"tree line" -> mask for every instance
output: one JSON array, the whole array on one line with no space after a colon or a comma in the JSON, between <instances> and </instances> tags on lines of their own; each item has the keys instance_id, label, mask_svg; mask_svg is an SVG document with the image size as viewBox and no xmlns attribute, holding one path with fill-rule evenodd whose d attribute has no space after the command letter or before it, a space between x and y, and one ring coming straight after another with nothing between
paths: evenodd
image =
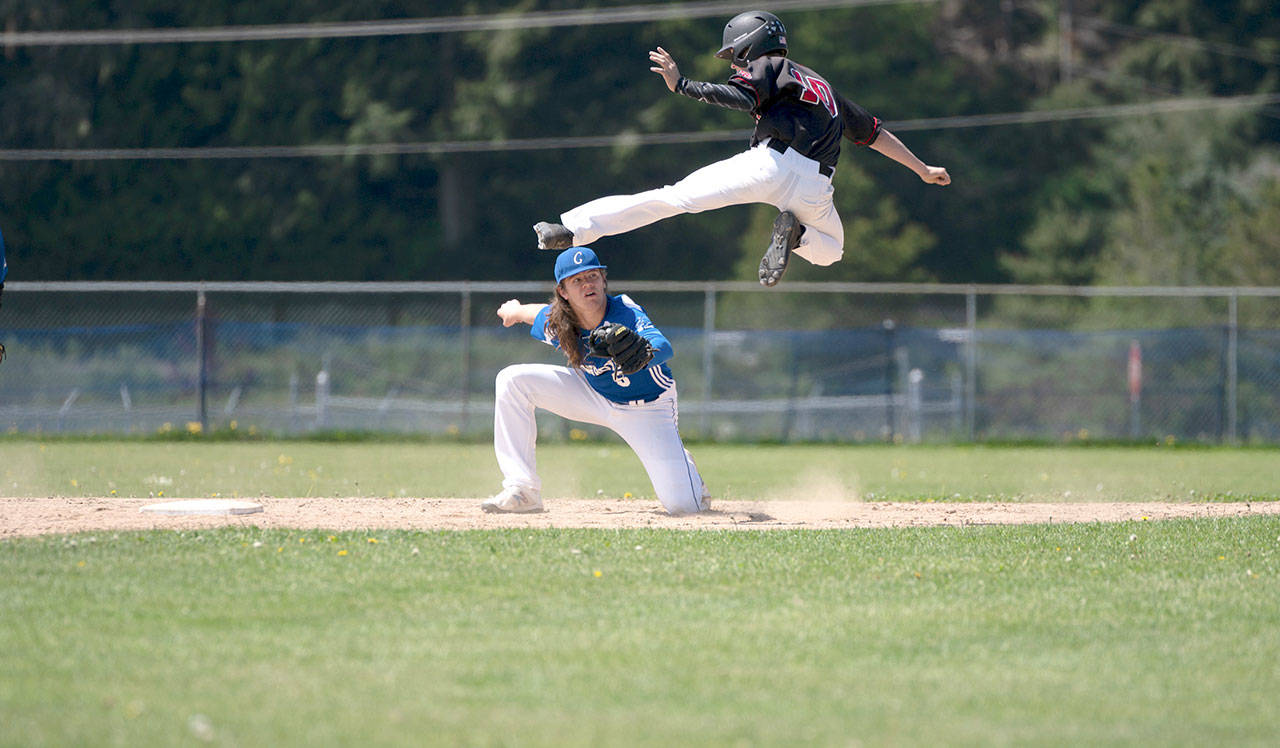
<instances>
[{"instance_id":1,"label":"tree line","mask_svg":"<svg viewBox=\"0 0 1280 748\"><path fill-rule=\"evenodd\" d=\"M725 18L378 37L239 42L4 48L0 72L0 147L7 149L90 149L472 141L749 129L750 117L671 94L648 68L647 52L658 44L670 50L688 77L724 82L730 71L714 55ZM414 155L196 160L0 161L0 211L12 280L413 280L546 278L550 259L535 250L530 226L596 196L654 188L743 149L745 141ZM837 204L846 227L846 258L829 269L795 263L787 278L811 280L1280 285L1280 105L998 126L912 129L898 134L923 160L949 168L953 186L935 189L873 151L846 146L835 176ZM1280 85L1280 19L1263 2L1165 0L947 0L782 13L794 58L824 74L842 93L889 123L988 113L1092 107L1176 98L1274 93ZM312 0L172 4L155 0L0 0L0 17L8 30L198 27L447 16L581 7L559 2ZM744 206L673 219L595 244L616 276L634 279L751 279L775 212L767 206Z\"/></svg>"}]
</instances>

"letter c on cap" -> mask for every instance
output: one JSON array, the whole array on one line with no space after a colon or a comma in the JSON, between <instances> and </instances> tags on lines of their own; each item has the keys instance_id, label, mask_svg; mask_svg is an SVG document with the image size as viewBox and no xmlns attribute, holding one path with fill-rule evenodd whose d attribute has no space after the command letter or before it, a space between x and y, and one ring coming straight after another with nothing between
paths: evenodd
<instances>
[{"instance_id":1,"label":"letter c on cap","mask_svg":"<svg viewBox=\"0 0 1280 748\"><path fill-rule=\"evenodd\" d=\"M581 250L574 255L573 259L575 264L582 264L583 260Z\"/></svg>"}]
</instances>

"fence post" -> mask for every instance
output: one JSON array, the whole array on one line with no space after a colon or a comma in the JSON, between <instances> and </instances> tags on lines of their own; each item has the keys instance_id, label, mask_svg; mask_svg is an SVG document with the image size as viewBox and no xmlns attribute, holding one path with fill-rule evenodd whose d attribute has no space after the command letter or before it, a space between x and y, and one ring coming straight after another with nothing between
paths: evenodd
<instances>
[{"instance_id":1,"label":"fence post","mask_svg":"<svg viewBox=\"0 0 1280 748\"><path fill-rule=\"evenodd\" d=\"M780 439L783 443L789 443L792 439L792 433L798 416L797 401L799 394L799 386L800 364L797 337L794 333L789 337L791 353L790 357L791 365L791 372L789 390L787 396L787 408L783 415Z\"/></svg>"},{"instance_id":2,"label":"fence post","mask_svg":"<svg viewBox=\"0 0 1280 748\"><path fill-rule=\"evenodd\" d=\"M703 439L709 438L709 425L710 407L713 397L712 393L714 372L714 347L716 308L716 290L710 282L706 284L704 294L703 351L703 401L700 416L699 430Z\"/></svg>"},{"instance_id":3,"label":"fence post","mask_svg":"<svg viewBox=\"0 0 1280 748\"><path fill-rule=\"evenodd\" d=\"M330 371L332 362L332 353L326 352L322 358L321 370L316 375L316 387L315 392L316 412L315 429L323 429L328 427L328 420L327 420L331 382L331 375Z\"/></svg>"},{"instance_id":4,"label":"fence post","mask_svg":"<svg viewBox=\"0 0 1280 748\"><path fill-rule=\"evenodd\" d=\"M207 433L208 429L207 414L207 364L206 331L207 321L205 289L202 287L197 290L196 323L197 377L197 395L198 399L197 418L201 428L201 433Z\"/></svg>"},{"instance_id":5,"label":"fence post","mask_svg":"<svg viewBox=\"0 0 1280 748\"><path fill-rule=\"evenodd\" d=\"M1238 409L1238 291L1233 288L1228 297L1228 328L1227 381L1227 442L1232 445L1236 445L1238 441L1237 425Z\"/></svg>"},{"instance_id":6,"label":"fence post","mask_svg":"<svg viewBox=\"0 0 1280 748\"><path fill-rule=\"evenodd\" d=\"M462 385L462 411L460 429L460 434L468 434L470 401L470 390L472 370L472 347L471 334L472 294L469 282L462 289L460 315L461 323Z\"/></svg>"},{"instance_id":7,"label":"fence post","mask_svg":"<svg viewBox=\"0 0 1280 748\"><path fill-rule=\"evenodd\" d=\"M968 442L975 442L976 385L976 291L972 286L966 291L966 322L967 336L966 340L965 383L965 417L967 437Z\"/></svg>"},{"instance_id":8,"label":"fence post","mask_svg":"<svg viewBox=\"0 0 1280 748\"><path fill-rule=\"evenodd\" d=\"M922 404L923 400L922 393L922 383L924 376L923 372L918 368L912 368L907 375L907 408L908 412L907 439L912 444L920 443L922 439Z\"/></svg>"},{"instance_id":9,"label":"fence post","mask_svg":"<svg viewBox=\"0 0 1280 748\"><path fill-rule=\"evenodd\" d=\"M1128 354L1127 375L1129 395L1130 415L1129 438L1136 441L1140 437L1141 429L1141 394L1143 373L1142 366L1141 343L1135 338L1130 341Z\"/></svg>"},{"instance_id":10,"label":"fence post","mask_svg":"<svg viewBox=\"0 0 1280 748\"><path fill-rule=\"evenodd\" d=\"M911 413L908 401L910 393L910 376L911 368L908 347L895 342L894 355L896 378L897 385L893 397L895 404L894 437L896 441L907 438Z\"/></svg>"},{"instance_id":11,"label":"fence post","mask_svg":"<svg viewBox=\"0 0 1280 748\"><path fill-rule=\"evenodd\" d=\"M289 383L289 402L290 424L290 433L297 433L300 429L298 408L300 379L298 372L296 370L291 373Z\"/></svg>"},{"instance_id":12,"label":"fence post","mask_svg":"<svg viewBox=\"0 0 1280 748\"><path fill-rule=\"evenodd\" d=\"M895 342L893 337L896 324L893 319L885 319L882 323L885 334L885 361L883 374L885 407L885 423L882 436L887 442L893 442L895 433L896 419L894 404L894 380L893 371L896 361L894 355Z\"/></svg>"}]
</instances>

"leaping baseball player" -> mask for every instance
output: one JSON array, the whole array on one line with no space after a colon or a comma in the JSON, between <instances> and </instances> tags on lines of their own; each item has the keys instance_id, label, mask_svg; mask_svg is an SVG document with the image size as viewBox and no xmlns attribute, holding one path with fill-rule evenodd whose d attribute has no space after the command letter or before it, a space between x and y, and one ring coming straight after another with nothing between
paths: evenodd
<instances>
[{"instance_id":1,"label":"leaping baseball player","mask_svg":"<svg viewBox=\"0 0 1280 748\"><path fill-rule=\"evenodd\" d=\"M561 223L539 222L534 227L540 249L556 250L591 243L600 237L623 233L681 213L693 213L746 203L769 203L782 211L775 221L771 242L759 265L759 281L769 287L779 282L793 252L815 265L826 266L838 261L843 253L843 227L832 200L832 175L839 159L842 137L860 146L867 146L913 170L926 184L948 185L951 180L945 168L925 164L866 110L842 96L823 76L789 59L786 30L775 14L750 10L733 17L724 28L722 45L716 56L730 61L733 72L726 85L693 81L681 75L673 56L661 47L649 53L653 72L660 74L670 90L706 103L751 113L757 122L747 152L699 169L675 184L633 195L608 196L587 203L560 215Z\"/></svg>"},{"instance_id":2,"label":"leaping baseball player","mask_svg":"<svg viewBox=\"0 0 1280 748\"><path fill-rule=\"evenodd\" d=\"M496 377L495 450L503 478L503 490L480 505L487 512L542 512L541 482L535 470L536 408L541 408L571 420L608 427L622 437L640 459L664 508L672 514L694 513L710 508L706 488L678 433L677 387L668 363L674 353L671 345L640 306L625 295L608 295L606 269L589 247L570 247L558 256L555 265L556 284L550 304L524 304L512 298L497 310L505 328L521 323L531 325L531 336L564 352L570 366L519 364L506 367Z\"/></svg>"}]
</instances>

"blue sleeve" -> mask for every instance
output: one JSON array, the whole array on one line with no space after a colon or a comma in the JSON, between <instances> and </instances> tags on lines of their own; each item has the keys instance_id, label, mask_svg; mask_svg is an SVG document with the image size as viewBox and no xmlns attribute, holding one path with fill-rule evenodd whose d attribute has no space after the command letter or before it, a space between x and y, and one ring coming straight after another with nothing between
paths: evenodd
<instances>
[{"instance_id":1,"label":"blue sleeve","mask_svg":"<svg viewBox=\"0 0 1280 748\"><path fill-rule=\"evenodd\" d=\"M674 355L673 346L660 330L654 325L643 308L638 305L627 296L623 295L621 299L628 309L632 312L635 322L633 329L654 348L654 356L649 365L656 366L669 361Z\"/></svg>"},{"instance_id":2,"label":"blue sleeve","mask_svg":"<svg viewBox=\"0 0 1280 748\"><path fill-rule=\"evenodd\" d=\"M558 341L551 337L546 330L546 326L549 314L550 305L543 307L537 314L530 328L530 333L533 338L553 346L559 348Z\"/></svg>"},{"instance_id":3,"label":"blue sleeve","mask_svg":"<svg viewBox=\"0 0 1280 748\"><path fill-rule=\"evenodd\" d=\"M672 345L656 327L650 327L640 334L650 343L654 350L654 356L649 366L656 366L665 363L671 359L675 353Z\"/></svg>"}]
</instances>

